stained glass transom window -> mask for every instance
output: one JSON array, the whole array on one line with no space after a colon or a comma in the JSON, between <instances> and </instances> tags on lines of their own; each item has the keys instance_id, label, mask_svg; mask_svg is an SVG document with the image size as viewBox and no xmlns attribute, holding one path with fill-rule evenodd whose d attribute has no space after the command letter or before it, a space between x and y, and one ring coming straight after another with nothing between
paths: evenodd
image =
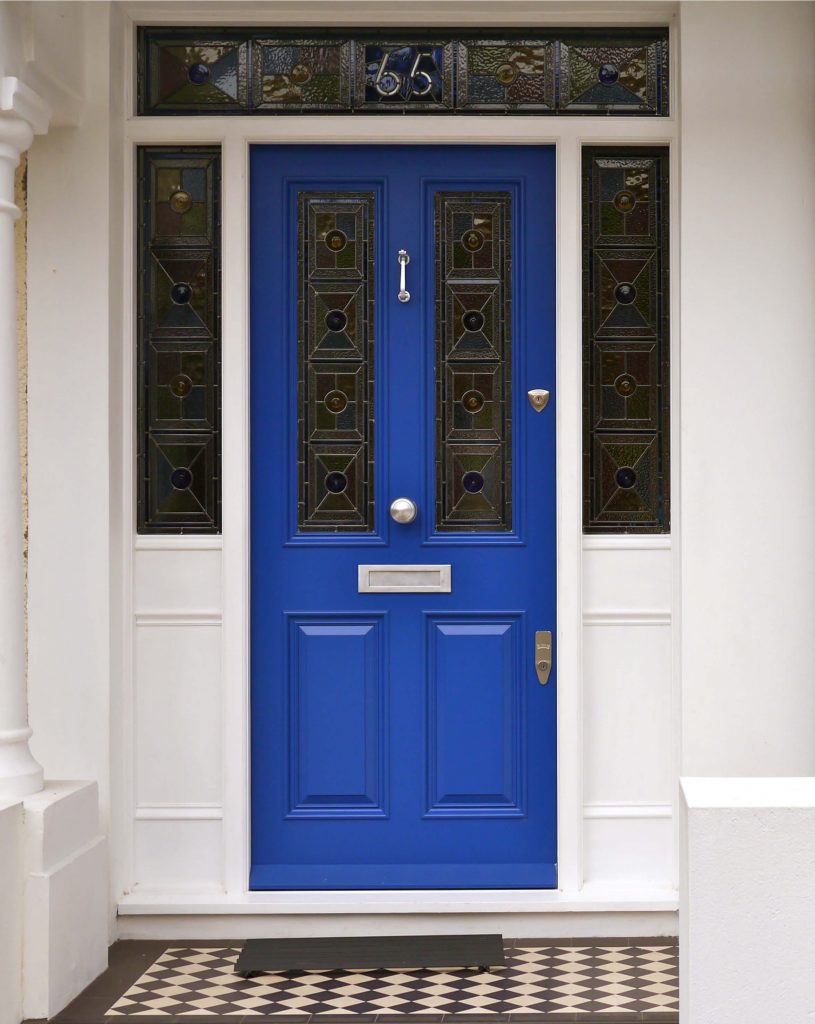
<instances>
[{"instance_id":1,"label":"stained glass transom window","mask_svg":"<svg viewBox=\"0 0 815 1024\"><path fill-rule=\"evenodd\" d=\"M436 528L440 531L507 531L512 529L511 444L511 195L507 192L437 192L435 201L436 263Z\"/></svg>"},{"instance_id":2,"label":"stained glass transom window","mask_svg":"<svg viewBox=\"0 0 815 1024\"><path fill-rule=\"evenodd\" d=\"M192 148L140 147L138 154L138 308L138 479L137 526L140 533L215 533L220 531L220 150L216 147Z\"/></svg>"},{"instance_id":3,"label":"stained glass transom window","mask_svg":"<svg viewBox=\"0 0 815 1024\"><path fill-rule=\"evenodd\" d=\"M583 159L584 533L669 532L669 424L668 149L584 148Z\"/></svg>"},{"instance_id":4,"label":"stained glass transom window","mask_svg":"<svg viewBox=\"0 0 815 1024\"><path fill-rule=\"evenodd\" d=\"M299 194L298 225L299 296L298 307L298 525L299 531L372 532L374 527L374 440L373 436L374 340L374 193L327 193L305 192Z\"/></svg>"},{"instance_id":5,"label":"stained glass transom window","mask_svg":"<svg viewBox=\"0 0 815 1024\"><path fill-rule=\"evenodd\" d=\"M668 115L668 31L663 28L583 30L575 29L493 32L487 37L475 32L411 33L376 37L348 30L308 36L302 30L272 33L267 29L212 31L166 28L139 29L138 113L143 114L205 113L220 114L425 112L443 114L486 113Z\"/></svg>"}]
</instances>

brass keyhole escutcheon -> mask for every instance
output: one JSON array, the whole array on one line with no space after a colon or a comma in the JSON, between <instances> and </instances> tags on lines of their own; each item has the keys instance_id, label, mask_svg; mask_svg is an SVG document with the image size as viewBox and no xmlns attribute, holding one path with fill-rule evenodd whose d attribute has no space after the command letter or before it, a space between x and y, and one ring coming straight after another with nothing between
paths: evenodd
<instances>
[{"instance_id":1,"label":"brass keyhole escutcheon","mask_svg":"<svg viewBox=\"0 0 815 1024\"><path fill-rule=\"evenodd\" d=\"M545 408L549 400L550 395L549 391L542 389L533 389L528 391L528 398L531 405L534 410L539 413Z\"/></svg>"}]
</instances>

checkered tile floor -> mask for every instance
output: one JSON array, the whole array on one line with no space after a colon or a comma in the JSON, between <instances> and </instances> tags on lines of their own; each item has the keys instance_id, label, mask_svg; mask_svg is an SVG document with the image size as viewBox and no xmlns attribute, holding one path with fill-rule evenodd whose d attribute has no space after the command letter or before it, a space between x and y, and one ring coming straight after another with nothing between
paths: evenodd
<instances>
[{"instance_id":1,"label":"checkered tile floor","mask_svg":"<svg viewBox=\"0 0 815 1024\"><path fill-rule=\"evenodd\" d=\"M335 1016L420 1014L424 1015L457 1014L539 1014L658 1013L662 1015L678 1009L678 971L675 945L641 945L518 945L507 947L505 968L490 973L420 969L404 970L306 972L295 976L266 974L245 980L232 970L240 948L168 948L104 1015L203 1016L331 1015Z\"/></svg>"}]
</instances>

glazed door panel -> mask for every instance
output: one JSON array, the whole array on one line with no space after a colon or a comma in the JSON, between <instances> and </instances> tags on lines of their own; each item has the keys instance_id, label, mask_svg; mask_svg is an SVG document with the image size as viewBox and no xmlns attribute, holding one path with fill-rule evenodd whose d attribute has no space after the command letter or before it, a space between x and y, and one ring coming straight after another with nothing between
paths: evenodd
<instances>
[{"instance_id":1,"label":"glazed door panel","mask_svg":"<svg viewBox=\"0 0 815 1024\"><path fill-rule=\"evenodd\" d=\"M556 629L554 269L554 153L546 147L253 146L251 153L252 889L551 887L556 885L556 679L541 685L535 671L535 631ZM398 523L388 509L399 496L415 503L416 518ZM550 391L549 404L538 413L526 397L535 387Z\"/></svg>"}]
</instances>

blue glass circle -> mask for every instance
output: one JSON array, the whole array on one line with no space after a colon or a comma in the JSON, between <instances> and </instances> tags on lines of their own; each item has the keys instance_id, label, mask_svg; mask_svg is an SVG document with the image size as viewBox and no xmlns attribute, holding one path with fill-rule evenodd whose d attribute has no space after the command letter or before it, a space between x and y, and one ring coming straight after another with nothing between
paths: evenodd
<instances>
[{"instance_id":1,"label":"blue glass circle","mask_svg":"<svg viewBox=\"0 0 815 1024\"><path fill-rule=\"evenodd\" d=\"M204 84L208 80L210 72L208 66L202 63L197 63L190 66L188 70L188 77L191 82L196 85Z\"/></svg>"},{"instance_id":2,"label":"blue glass circle","mask_svg":"<svg viewBox=\"0 0 815 1024\"><path fill-rule=\"evenodd\" d=\"M615 289L614 296L617 302L624 305L631 304L635 300L637 292L635 287L629 283L619 283Z\"/></svg>"},{"instance_id":3,"label":"blue glass circle","mask_svg":"<svg viewBox=\"0 0 815 1024\"><path fill-rule=\"evenodd\" d=\"M192 296L192 288L187 282L178 282L172 286L170 293L171 298L174 303L180 305L188 303Z\"/></svg>"},{"instance_id":4,"label":"blue glass circle","mask_svg":"<svg viewBox=\"0 0 815 1024\"><path fill-rule=\"evenodd\" d=\"M478 493L484 488L484 476L480 473L475 471L471 471L464 474L462 478L462 483L466 491L470 493Z\"/></svg>"},{"instance_id":5,"label":"blue glass circle","mask_svg":"<svg viewBox=\"0 0 815 1024\"><path fill-rule=\"evenodd\" d=\"M340 310L330 310L325 316L325 323L329 330L333 332L338 332L343 330L347 325L348 319L346 314Z\"/></svg>"},{"instance_id":6,"label":"blue glass circle","mask_svg":"<svg viewBox=\"0 0 815 1024\"><path fill-rule=\"evenodd\" d=\"M612 64L606 63L601 66L597 73L598 81L604 85L611 85L616 83L619 78L619 72L616 66Z\"/></svg>"},{"instance_id":7,"label":"blue glass circle","mask_svg":"<svg viewBox=\"0 0 815 1024\"><path fill-rule=\"evenodd\" d=\"M465 329L469 332L476 332L483 328L485 320L484 316L479 310L472 310L465 313L462 317L462 322Z\"/></svg>"},{"instance_id":8,"label":"blue glass circle","mask_svg":"<svg viewBox=\"0 0 815 1024\"><path fill-rule=\"evenodd\" d=\"M616 482L619 487L625 489L630 489L635 485L637 478L636 472L631 467L623 467L618 469L615 475Z\"/></svg>"},{"instance_id":9,"label":"blue glass circle","mask_svg":"<svg viewBox=\"0 0 815 1024\"><path fill-rule=\"evenodd\" d=\"M191 471L185 467L181 467L174 469L171 475L171 482L174 488L180 490L184 490L189 487L193 479Z\"/></svg>"},{"instance_id":10,"label":"blue glass circle","mask_svg":"<svg viewBox=\"0 0 815 1024\"><path fill-rule=\"evenodd\" d=\"M329 473L325 478L325 485L328 491L335 494L341 493L346 489L348 481L346 475L341 472L334 471Z\"/></svg>"}]
</instances>

